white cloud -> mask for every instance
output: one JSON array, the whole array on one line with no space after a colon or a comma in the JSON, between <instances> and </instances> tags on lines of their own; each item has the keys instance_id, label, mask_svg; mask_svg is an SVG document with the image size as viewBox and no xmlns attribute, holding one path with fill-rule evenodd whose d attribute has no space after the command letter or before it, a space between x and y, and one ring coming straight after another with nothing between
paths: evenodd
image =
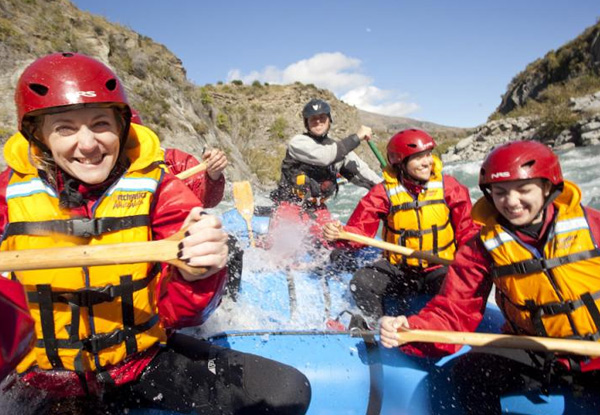
<instances>
[{"instance_id":1,"label":"white cloud","mask_svg":"<svg viewBox=\"0 0 600 415\"><path fill-rule=\"evenodd\" d=\"M267 66L261 71L254 70L247 74L243 74L238 68L230 70L227 77L228 81L239 79L248 85L256 80L273 84L286 84L298 81L307 84L313 84L321 88L329 89L342 100L361 109L386 115L405 116L420 109L416 103L406 102L406 97L394 91L383 90L373 85L374 80L370 77L361 72L361 60L349 57L340 52L332 53L319 53L309 58L293 63L282 69L272 66Z\"/></svg>"},{"instance_id":2,"label":"white cloud","mask_svg":"<svg viewBox=\"0 0 600 415\"><path fill-rule=\"evenodd\" d=\"M341 99L345 102L367 111L390 116L405 116L419 110L421 106L412 102L406 102L401 95L369 85L353 89L342 96Z\"/></svg>"}]
</instances>

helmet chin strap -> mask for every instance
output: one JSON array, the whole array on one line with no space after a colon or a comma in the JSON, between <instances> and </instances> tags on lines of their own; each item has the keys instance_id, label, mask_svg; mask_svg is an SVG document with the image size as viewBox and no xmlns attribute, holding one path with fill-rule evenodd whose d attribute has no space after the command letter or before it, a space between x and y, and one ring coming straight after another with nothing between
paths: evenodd
<instances>
[{"instance_id":1,"label":"helmet chin strap","mask_svg":"<svg viewBox=\"0 0 600 415\"><path fill-rule=\"evenodd\" d=\"M329 129L323 134L321 135L317 135L313 133L312 132L310 129L307 129L307 135L310 136L310 137L320 141L321 140L325 139L328 135Z\"/></svg>"}]
</instances>

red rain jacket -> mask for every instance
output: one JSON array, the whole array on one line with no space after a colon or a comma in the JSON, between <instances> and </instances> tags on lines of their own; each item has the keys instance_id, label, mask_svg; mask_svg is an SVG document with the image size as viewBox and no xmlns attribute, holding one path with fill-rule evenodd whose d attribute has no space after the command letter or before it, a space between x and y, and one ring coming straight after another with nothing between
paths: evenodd
<instances>
[{"instance_id":1,"label":"red rain jacket","mask_svg":"<svg viewBox=\"0 0 600 415\"><path fill-rule=\"evenodd\" d=\"M202 171L184 180L184 183L191 189L201 202L203 207L208 208L215 207L222 199L224 194L225 180L224 174L217 180L212 180L206 171ZM176 175L201 163L193 156L179 149L170 148L165 149L165 162L171 172Z\"/></svg>"},{"instance_id":2,"label":"red rain jacket","mask_svg":"<svg viewBox=\"0 0 600 415\"><path fill-rule=\"evenodd\" d=\"M0 316L2 316L2 324L0 324L0 381L12 370L25 355L29 351L35 336L34 333L34 323L29 313L26 299L23 288L18 282L13 281L0 277Z\"/></svg>"}]
</instances>

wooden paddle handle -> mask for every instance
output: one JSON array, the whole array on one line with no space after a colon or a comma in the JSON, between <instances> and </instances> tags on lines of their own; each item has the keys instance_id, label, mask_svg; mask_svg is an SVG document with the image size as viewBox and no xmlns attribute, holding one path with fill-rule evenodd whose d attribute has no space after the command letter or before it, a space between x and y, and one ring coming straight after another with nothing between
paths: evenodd
<instances>
[{"instance_id":1,"label":"wooden paddle handle","mask_svg":"<svg viewBox=\"0 0 600 415\"><path fill-rule=\"evenodd\" d=\"M437 256L414 250L400 245L396 245L353 233L344 231L340 231L337 239L343 239L374 247L393 252L409 257L419 258L425 260L430 263L448 265L452 262Z\"/></svg>"},{"instance_id":2,"label":"wooden paddle handle","mask_svg":"<svg viewBox=\"0 0 600 415\"><path fill-rule=\"evenodd\" d=\"M207 169L207 162L203 162L199 164L176 175L176 177L182 180L184 180L198 173Z\"/></svg>"},{"instance_id":3,"label":"wooden paddle handle","mask_svg":"<svg viewBox=\"0 0 600 415\"><path fill-rule=\"evenodd\" d=\"M151 262L165 262L178 267L194 275L206 274L207 268L189 266L177 258L179 242L184 235L181 231L169 238L155 241L124 243L100 245L91 245L57 248L48 248L0 252L0 272L13 271L94 266Z\"/></svg>"},{"instance_id":4,"label":"wooden paddle handle","mask_svg":"<svg viewBox=\"0 0 600 415\"><path fill-rule=\"evenodd\" d=\"M509 348L530 350L546 352L554 352L598 357L600 354L600 342L530 336L465 332L422 330L406 330L397 333L398 340L403 343L412 342L438 343L468 345L472 346L489 347Z\"/></svg>"},{"instance_id":5,"label":"wooden paddle handle","mask_svg":"<svg viewBox=\"0 0 600 415\"><path fill-rule=\"evenodd\" d=\"M256 246L254 238L251 219L252 218L245 215L242 217L244 217L247 227L249 240L250 246L254 247Z\"/></svg>"}]
</instances>

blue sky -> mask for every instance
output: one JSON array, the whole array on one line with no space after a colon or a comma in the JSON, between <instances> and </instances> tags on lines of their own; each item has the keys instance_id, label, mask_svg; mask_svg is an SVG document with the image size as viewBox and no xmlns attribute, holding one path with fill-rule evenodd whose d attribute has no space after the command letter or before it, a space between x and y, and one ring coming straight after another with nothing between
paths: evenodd
<instances>
[{"instance_id":1,"label":"blue sky","mask_svg":"<svg viewBox=\"0 0 600 415\"><path fill-rule=\"evenodd\" d=\"M241 79L250 84L255 79L271 83L308 82L330 90L339 98L364 110L390 115L404 116L451 126L471 127L484 123L497 106L511 79L531 62L574 38L600 18L600 2L596 0L513 0L493 1L480 0L346 1L296 2L252 0L211 2L199 0L72 0L80 9L104 16L110 21L122 24L163 44L182 60L190 80L199 85Z\"/></svg>"}]
</instances>

